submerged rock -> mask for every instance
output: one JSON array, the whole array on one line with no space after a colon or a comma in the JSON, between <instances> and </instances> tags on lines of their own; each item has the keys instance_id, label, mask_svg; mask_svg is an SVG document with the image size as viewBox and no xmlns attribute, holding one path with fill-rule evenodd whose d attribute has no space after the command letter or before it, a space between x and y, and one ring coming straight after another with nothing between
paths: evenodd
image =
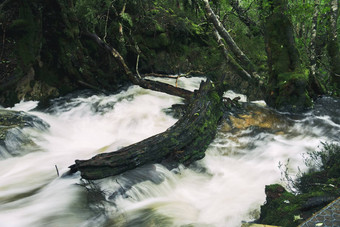
<instances>
[{"instance_id":1,"label":"submerged rock","mask_svg":"<svg viewBox=\"0 0 340 227\"><path fill-rule=\"evenodd\" d=\"M21 155L31 151L31 149L24 149L22 148L34 147L28 145L35 145L32 139L32 135L30 135L29 130L33 130L38 131L46 130L49 126L46 122L36 116L28 114L24 112L20 111L15 111L3 109L0 109L0 159Z\"/></svg>"}]
</instances>

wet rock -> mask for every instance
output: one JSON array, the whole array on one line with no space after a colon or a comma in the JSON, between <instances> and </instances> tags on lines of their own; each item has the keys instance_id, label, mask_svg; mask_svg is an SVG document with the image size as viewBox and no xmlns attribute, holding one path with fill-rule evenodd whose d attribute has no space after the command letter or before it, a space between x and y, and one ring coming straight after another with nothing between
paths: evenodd
<instances>
[{"instance_id":1,"label":"wet rock","mask_svg":"<svg viewBox=\"0 0 340 227\"><path fill-rule=\"evenodd\" d=\"M0 109L0 159L21 155L26 153L30 151L30 149L22 149L29 145L33 145L34 143L30 135L27 130L30 129L41 130L45 130L50 126L41 119L33 115L27 114L27 113L9 110L4 109Z\"/></svg>"},{"instance_id":2,"label":"wet rock","mask_svg":"<svg viewBox=\"0 0 340 227\"><path fill-rule=\"evenodd\" d=\"M329 116L331 120L337 124L340 124L340 100L339 98L335 98L324 96L325 97L321 97L315 101L314 110L313 109L313 114L317 116Z\"/></svg>"},{"instance_id":3,"label":"wet rock","mask_svg":"<svg viewBox=\"0 0 340 227\"><path fill-rule=\"evenodd\" d=\"M255 127L265 129L270 129L276 131L274 132L279 131L283 129L289 122L280 116L277 112L263 108L259 106L255 105L249 105L245 107L247 111L248 112L238 114L234 116L232 115L229 116L229 119L233 128L236 128L242 130L248 129L250 127Z\"/></svg>"}]
</instances>

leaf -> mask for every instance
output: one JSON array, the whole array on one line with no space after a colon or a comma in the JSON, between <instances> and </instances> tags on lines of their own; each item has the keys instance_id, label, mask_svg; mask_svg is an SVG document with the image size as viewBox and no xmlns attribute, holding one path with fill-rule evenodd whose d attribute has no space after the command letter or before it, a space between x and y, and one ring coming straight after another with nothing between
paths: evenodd
<instances>
[{"instance_id":1,"label":"leaf","mask_svg":"<svg viewBox=\"0 0 340 227\"><path fill-rule=\"evenodd\" d=\"M131 16L127 13L123 13L122 12L121 17L123 20L124 21L128 23L131 27L133 26L133 22Z\"/></svg>"}]
</instances>

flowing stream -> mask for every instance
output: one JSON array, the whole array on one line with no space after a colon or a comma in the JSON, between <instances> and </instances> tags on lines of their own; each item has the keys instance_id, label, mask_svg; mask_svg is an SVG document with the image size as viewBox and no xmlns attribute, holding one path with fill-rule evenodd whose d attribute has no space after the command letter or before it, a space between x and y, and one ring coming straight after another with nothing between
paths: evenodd
<instances>
[{"instance_id":1,"label":"flowing stream","mask_svg":"<svg viewBox=\"0 0 340 227\"><path fill-rule=\"evenodd\" d=\"M99 180L91 183L81 180L79 173L66 178L58 178L57 171L62 175L76 159L87 159L99 153L113 151L163 131L175 123L176 119L168 112L171 105L182 102L180 98L132 86L116 95L101 95L85 92L68 96L55 100L52 106L42 112L34 110L38 102L19 102L12 110L24 111L41 119L50 126L45 130L38 127L25 128L17 132L29 138L31 142L22 144L20 141L7 139L7 143L15 150L16 155L6 154L0 155L0 227L85 226L216 226L226 227L241 226L242 221L251 221L258 218L260 206L265 202L264 186L268 184L281 183L281 171L278 166L285 163L293 177L298 168L305 170L303 154L316 148L324 141L338 141L340 125L340 101L325 97L319 100L313 111L298 115L276 112L265 107L260 103L248 105L249 114L245 113L242 119L232 117L222 122L215 139L206 152L206 157L187 168L183 166L170 170L159 164L145 166L118 176ZM180 78L179 85L190 90L197 89L202 78ZM231 91L225 96L236 96Z\"/></svg>"}]
</instances>

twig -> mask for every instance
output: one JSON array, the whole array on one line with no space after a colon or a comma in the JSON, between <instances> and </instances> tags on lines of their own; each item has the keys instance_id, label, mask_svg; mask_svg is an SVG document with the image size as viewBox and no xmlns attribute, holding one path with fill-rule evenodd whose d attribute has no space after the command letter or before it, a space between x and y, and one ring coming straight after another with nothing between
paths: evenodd
<instances>
[{"instance_id":1,"label":"twig","mask_svg":"<svg viewBox=\"0 0 340 227\"><path fill-rule=\"evenodd\" d=\"M142 74L142 77L158 77L165 78L176 79L177 77L178 76L174 76L165 74L152 73L148 73L146 74Z\"/></svg>"},{"instance_id":2,"label":"twig","mask_svg":"<svg viewBox=\"0 0 340 227\"><path fill-rule=\"evenodd\" d=\"M252 5L255 1L252 1L248 7L248 8L243 11L246 13L250 10L250 9Z\"/></svg>"},{"instance_id":3,"label":"twig","mask_svg":"<svg viewBox=\"0 0 340 227\"><path fill-rule=\"evenodd\" d=\"M151 73L143 74L140 76L145 77L158 77L165 78L176 79L176 80L180 78L180 77L184 77L188 78L192 77L189 75L196 74L203 75L206 73L199 71L192 70L194 71L190 71L186 73L175 75L171 75L156 73Z\"/></svg>"},{"instance_id":4,"label":"twig","mask_svg":"<svg viewBox=\"0 0 340 227\"><path fill-rule=\"evenodd\" d=\"M135 46L137 53L138 53L136 63L136 71L137 75L141 80L141 76L138 69L139 68L138 64L139 66L139 59L141 51L140 50L139 46L138 46L136 42Z\"/></svg>"},{"instance_id":5,"label":"twig","mask_svg":"<svg viewBox=\"0 0 340 227\"><path fill-rule=\"evenodd\" d=\"M59 176L59 171L57 165L55 165L56 170L57 174L58 178Z\"/></svg>"},{"instance_id":6,"label":"twig","mask_svg":"<svg viewBox=\"0 0 340 227\"><path fill-rule=\"evenodd\" d=\"M113 3L113 1L112 1L109 6L107 10L106 18L104 32L104 37L103 38L104 42L106 42L107 30L108 20L110 8Z\"/></svg>"}]
</instances>

